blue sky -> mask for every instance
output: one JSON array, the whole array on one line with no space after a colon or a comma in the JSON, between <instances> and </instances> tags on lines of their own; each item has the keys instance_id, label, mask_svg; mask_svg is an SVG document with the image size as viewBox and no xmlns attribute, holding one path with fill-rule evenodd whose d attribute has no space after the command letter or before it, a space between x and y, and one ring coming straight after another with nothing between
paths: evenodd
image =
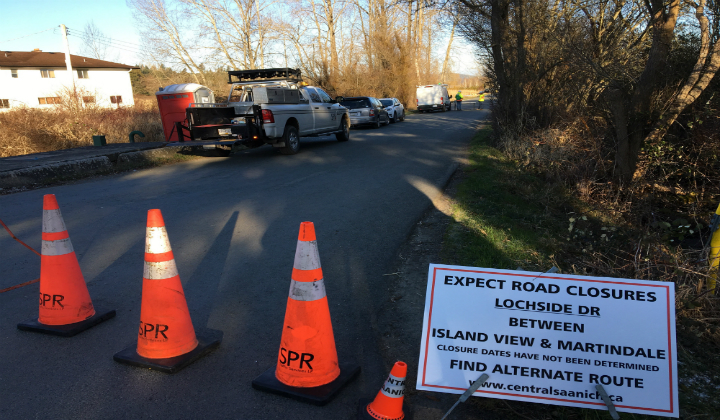
<instances>
[{"instance_id":1,"label":"blue sky","mask_svg":"<svg viewBox=\"0 0 720 420\"><path fill-rule=\"evenodd\" d=\"M0 0L0 51L31 51L36 48L46 51L63 52L63 47L59 24L65 24L70 30L69 40L71 53L81 55L83 41L72 33L82 33L86 25L92 21L112 42L115 47L110 51L108 59L130 65L136 65L141 61L135 52L139 50L140 39L131 10L124 0ZM475 74L475 59L469 46L456 37L454 44L455 71L467 74ZM435 41L446 45L447 39ZM438 49L444 54L445 46Z\"/></svg>"},{"instance_id":2,"label":"blue sky","mask_svg":"<svg viewBox=\"0 0 720 420\"><path fill-rule=\"evenodd\" d=\"M72 34L73 30L82 33L89 22L93 21L107 37L124 42L118 44L126 47L126 49L115 49L114 55L118 54L118 61L133 65L139 60L131 50L137 49L140 42L131 10L127 6L124 0L29 0L21 1L3 0L0 15L0 51L31 51L36 48L46 51L63 52L63 47L59 24L65 24ZM71 54L81 54L82 40L74 36L69 36Z\"/></svg>"}]
</instances>

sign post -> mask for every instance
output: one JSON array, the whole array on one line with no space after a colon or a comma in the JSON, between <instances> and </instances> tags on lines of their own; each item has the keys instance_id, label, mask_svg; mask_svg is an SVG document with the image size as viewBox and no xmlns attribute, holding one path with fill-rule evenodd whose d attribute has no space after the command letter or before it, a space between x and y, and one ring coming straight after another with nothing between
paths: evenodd
<instances>
[{"instance_id":1,"label":"sign post","mask_svg":"<svg viewBox=\"0 0 720 420\"><path fill-rule=\"evenodd\" d=\"M432 264L429 271L417 386L419 390L463 394L482 373L489 377L472 395L513 400L599 409L607 409L597 385L605 390L617 411L672 417L678 417L677 367L675 334L674 283L439 265Z\"/></svg>"}]
</instances>

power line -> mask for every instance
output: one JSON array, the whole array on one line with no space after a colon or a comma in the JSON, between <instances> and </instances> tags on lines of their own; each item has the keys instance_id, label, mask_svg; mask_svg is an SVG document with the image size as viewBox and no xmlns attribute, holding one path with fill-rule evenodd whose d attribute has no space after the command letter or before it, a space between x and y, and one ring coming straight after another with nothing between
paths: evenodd
<instances>
[{"instance_id":1,"label":"power line","mask_svg":"<svg viewBox=\"0 0 720 420\"><path fill-rule=\"evenodd\" d=\"M127 47L132 48L139 49L143 47L141 45L122 40L118 40L105 36L94 36L87 32L78 32L69 29L67 34L71 35L84 38L97 40L98 41L102 40L106 43L110 43Z\"/></svg>"},{"instance_id":2,"label":"power line","mask_svg":"<svg viewBox=\"0 0 720 420\"><path fill-rule=\"evenodd\" d=\"M119 45L108 42L101 39L93 39L86 37L74 34L71 35L82 40L89 43L96 42L101 45L115 49L119 49L125 51L137 54L143 53L140 49L129 47L123 45Z\"/></svg>"},{"instance_id":3,"label":"power line","mask_svg":"<svg viewBox=\"0 0 720 420\"><path fill-rule=\"evenodd\" d=\"M46 32L50 30L56 29L56 27L50 27L52 28L45 29L45 30L34 33L11 39L6 40L4 41L0 41L1 42L3 43L12 41L28 37L36 35L41 33Z\"/></svg>"}]
</instances>

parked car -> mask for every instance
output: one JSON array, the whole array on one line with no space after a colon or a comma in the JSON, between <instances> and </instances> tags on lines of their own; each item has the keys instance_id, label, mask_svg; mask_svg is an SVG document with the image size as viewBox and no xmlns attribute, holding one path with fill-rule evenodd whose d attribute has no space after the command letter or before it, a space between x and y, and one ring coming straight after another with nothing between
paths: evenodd
<instances>
[{"instance_id":1,"label":"parked car","mask_svg":"<svg viewBox=\"0 0 720 420\"><path fill-rule=\"evenodd\" d=\"M416 92L416 102L418 111L422 112L435 111L446 111L450 110L450 96L447 89L448 85L444 84L434 85L418 86Z\"/></svg>"},{"instance_id":2,"label":"parked car","mask_svg":"<svg viewBox=\"0 0 720 420\"><path fill-rule=\"evenodd\" d=\"M403 104L396 98L384 98L379 100L383 106L388 113L391 122L404 121L405 117L405 110Z\"/></svg>"},{"instance_id":3,"label":"parked car","mask_svg":"<svg viewBox=\"0 0 720 420\"><path fill-rule=\"evenodd\" d=\"M345 97L340 103L343 107L348 108L351 125L370 125L375 128L379 128L381 124L389 124L390 120L388 113L383 107L379 100L373 97Z\"/></svg>"}]
</instances>

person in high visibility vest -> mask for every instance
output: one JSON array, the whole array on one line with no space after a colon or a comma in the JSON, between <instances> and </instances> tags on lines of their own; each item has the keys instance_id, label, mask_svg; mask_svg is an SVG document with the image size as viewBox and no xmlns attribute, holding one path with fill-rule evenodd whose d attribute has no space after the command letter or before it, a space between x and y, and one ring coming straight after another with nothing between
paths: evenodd
<instances>
[{"instance_id":1,"label":"person in high visibility vest","mask_svg":"<svg viewBox=\"0 0 720 420\"><path fill-rule=\"evenodd\" d=\"M456 102L456 110L458 111L462 111L462 106L463 96L460 90L455 96Z\"/></svg>"},{"instance_id":2,"label":"person in high visibility vest","mask_svg":"<svg viewBox=\"0 0 720 420\"><path fill-rule=\"evenodd\" d=\"M484 102L485 98L485 93L481 93L479 97L479 102Z\"/></svg>"}]
</instances>

